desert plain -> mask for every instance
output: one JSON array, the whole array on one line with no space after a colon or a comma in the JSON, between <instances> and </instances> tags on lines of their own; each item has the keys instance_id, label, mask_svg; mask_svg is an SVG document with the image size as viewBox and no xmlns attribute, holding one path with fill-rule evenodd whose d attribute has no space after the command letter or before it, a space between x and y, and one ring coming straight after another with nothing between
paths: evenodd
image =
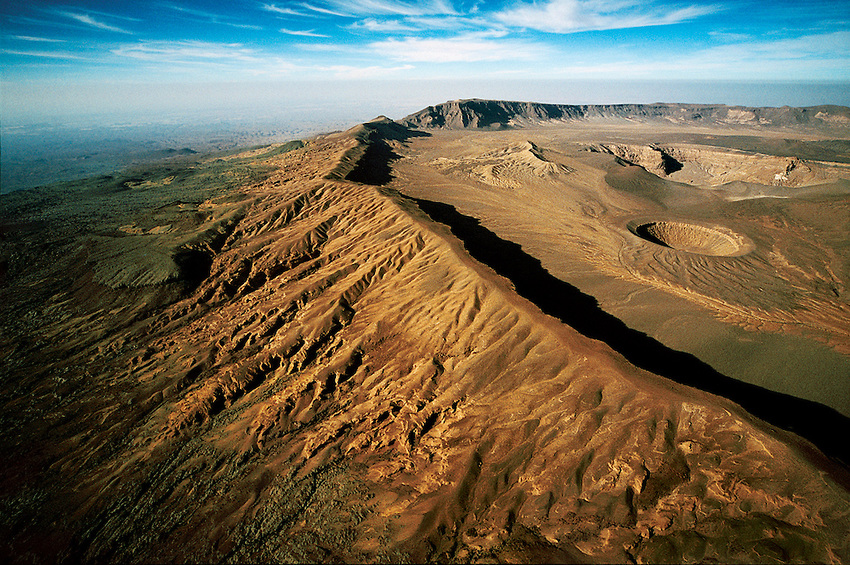
<instances>
[{"instance_id":1,"label":"desert plain","mask_svg":"<svg viewBox=\"0 0 850 565\"><path fill-rule=\"evenodd\" d=\"M382 117L349 130L296 141L174 161L0 196L0 441L5 463L0 485L0 557L15 562L763 562L850 562L850 189L850 108L752 108L680 104L584 106L465 100L433 106L395 121Z\"/></svg>"}]
</instances>

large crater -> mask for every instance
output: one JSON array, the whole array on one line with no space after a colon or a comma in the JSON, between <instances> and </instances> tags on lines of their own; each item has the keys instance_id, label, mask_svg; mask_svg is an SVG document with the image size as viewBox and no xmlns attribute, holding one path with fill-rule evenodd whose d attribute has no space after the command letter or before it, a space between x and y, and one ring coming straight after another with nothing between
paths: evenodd
<instances>
[{"instance_id":1,"label":"large crater","mask_svg":"<svg viewBox=\"0 0 850 565\"><path fill-rule=\"evenodd\" d=\"M745 237L725 229L673 221L658 221L640 224L634 227L632 231L640 237L650 242L670 248L691 253L714 256L736 256L749 252L752 248L752 244Z\"/></svg>"}]
</instances>

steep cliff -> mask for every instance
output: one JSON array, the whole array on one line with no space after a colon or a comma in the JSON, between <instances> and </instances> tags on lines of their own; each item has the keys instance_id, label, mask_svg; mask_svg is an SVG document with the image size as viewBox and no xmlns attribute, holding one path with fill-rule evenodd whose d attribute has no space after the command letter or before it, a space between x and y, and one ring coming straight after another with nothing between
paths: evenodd
<instances>
[{"instance_id":1,"label":"steep cliff","mask_svg":"<svg viewBox=\"0 0 850 565\"><path fill-rule=\"evenodd\" d=\"M451 101L427 108L403 118L398 122L412 127L457 129L466 128L485 128L496 129L537 124L606 118L623 119L638 121L663 121L677 123L747 125L781 127L807 126L850 129L850 108L839 106L818 106L802 108L786 107L752 107L694 104L661 104L571 105L508 101L470 99Z\"/></svg>"}]
</instances>

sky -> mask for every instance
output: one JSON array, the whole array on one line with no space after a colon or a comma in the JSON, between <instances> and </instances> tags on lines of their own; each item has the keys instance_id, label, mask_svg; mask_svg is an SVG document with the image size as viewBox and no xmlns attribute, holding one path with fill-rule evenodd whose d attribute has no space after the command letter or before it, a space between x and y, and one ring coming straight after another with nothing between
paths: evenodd
<instances>
[{"instance_id":1,"label":"sky","mask_svg":"<svg viewBox=\"0 0 850 565\"><path fill-rule=\"evenodd\" d=\"M43 118L59 114L222 106L237 98L261 104L273 99L300 106L357 98L362 103L429 104L462 97L496 97L564 103L678 101L781 104L822 103L850 103L850 2L841 0L695 2L688 0L505 0L491 3L478 0L313 0L301 1L227 0L71 0L56 2L0 0L0 61L4 120L30 115ZM717 84L734 84L741 93L737 99ZM782 95L752 85L776 84Z\"/></svg>"}]
</instances>

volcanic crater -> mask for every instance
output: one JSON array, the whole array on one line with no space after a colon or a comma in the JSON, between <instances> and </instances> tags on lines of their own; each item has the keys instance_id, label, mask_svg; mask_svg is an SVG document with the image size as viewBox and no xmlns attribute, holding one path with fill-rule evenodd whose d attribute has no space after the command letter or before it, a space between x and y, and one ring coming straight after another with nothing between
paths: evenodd
<instances>
[{"instance_id":1,"label":"volcanic crater","mask_svg":"<svg viewBox=\"0 0 850 565\"><path fill-rule=\"evenodd\" d=\"M680 221L655 221L636 225L631 228L636 235L649 242L680 251L697 254L713 256L739 256L747 253L752 250L754 246L742 236L717 227L711 227Z\"/></svg>"}]
</instances>

